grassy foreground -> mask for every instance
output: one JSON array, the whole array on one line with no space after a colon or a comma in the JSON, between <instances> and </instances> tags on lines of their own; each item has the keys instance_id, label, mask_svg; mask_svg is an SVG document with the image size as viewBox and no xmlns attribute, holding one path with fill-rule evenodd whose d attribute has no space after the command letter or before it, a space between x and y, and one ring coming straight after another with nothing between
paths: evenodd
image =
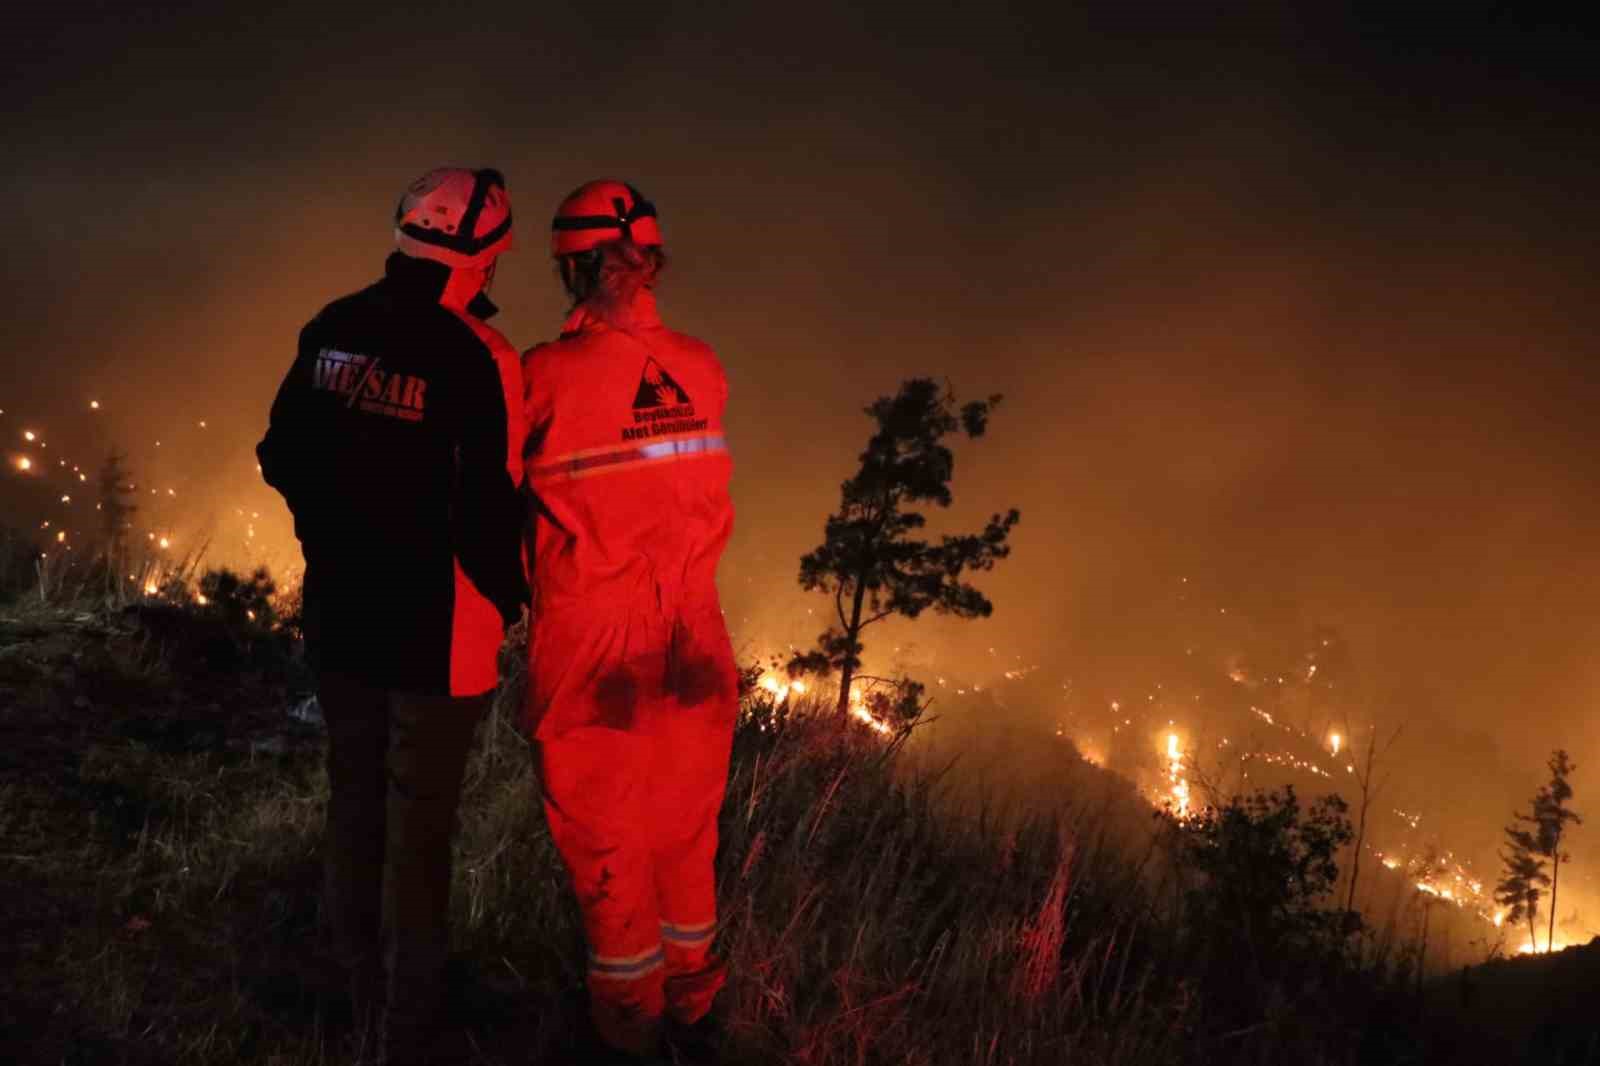
<instances>
[{"instance_id":1,"label":"grassy foreground","mask_svg":"<svg viewBox=\"0 0 1600 1066\"><path fill-rule=\"evenodd\" d=\"M1428 1062L1400 989L1410 981L1299 944L1290 963L1227 957L1208 929L1187 927L1161 864L1103 839L1092 816L1004 820L951 810L938 775L908 769L896 746L818 715L751 701L740 724L722 823L720 944L734 974L723 1006L734 1045L728 1062L807 1064L1123 1064ZM0 1060L22 1064L191 1063L293 1066L364 1061L344 1008L342 979L324 959L318 917L320 827L326 795L320 730L285 713L307 684L288 638L178 607L92 613L44 608L0 614L0 866L5 894L0 942L8 989L0 1004ZM557 1063L582 1011L579 922L540 812L533 760L515 725L522 692L518 654L506 654L506 681L469 762L455 872L452 1007L483 1063Z\"/></svg>"}]
</instances>

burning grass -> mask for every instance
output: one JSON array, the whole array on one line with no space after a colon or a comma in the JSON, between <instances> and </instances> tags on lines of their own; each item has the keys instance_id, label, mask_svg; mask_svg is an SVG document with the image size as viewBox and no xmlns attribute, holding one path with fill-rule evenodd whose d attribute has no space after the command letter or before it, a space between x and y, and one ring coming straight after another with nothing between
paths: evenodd
<instances>
[{"instance_id":1,"label":"burning grass","mask_svg":"<svg viewBox=\"0 0 1600 1066\"><path fill-rule=\"evenodd\" d=\"M1383 973L1312 953L1247 1001L1194 961L1208 930L1183 927L1183 910L1163 904L1162 876L1112 843L1095 814L1010 817L950 801L943 776L913 767L899 746L795 697L779 702L755 689L737 735L718 856L723 948L734 973L724 1004L736 1063L865 1064L1150 1064L1387 1061L1387 1042L1405 1030L1382 1020L1393 983ZM4 620L0 660L6 769L0 789L0 858L9 890L0 950L12 982L0 1012L0 1057L20 1063L271 1063L282 1066L365 1060L347 1018L342 981L318 945L318 852L325 792L320 734L283 713L303 683L289 641L230 642L240 657L223 663L182 646L231 621L192 603L171 610L195 623L190 629L137 614L43 610ZM477 739L466 782L456 869L453 1010L482 1063L561 1062L582 1007L579 920L541 817L534 763L515 726L521 695L520 650L509 650L504 689Z\"/></svg>"}]
</instances>

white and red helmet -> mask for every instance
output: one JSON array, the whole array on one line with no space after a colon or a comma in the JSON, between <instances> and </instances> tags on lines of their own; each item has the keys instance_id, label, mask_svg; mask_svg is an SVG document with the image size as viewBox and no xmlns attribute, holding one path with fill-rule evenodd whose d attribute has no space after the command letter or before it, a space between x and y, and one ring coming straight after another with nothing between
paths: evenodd
<instances>
[{"instance_id":1,"label":"white and red helmet","mask_svg":"<svg viewBox=\"0 0 1600 1066\"><path fill-rule=\"evenodd\" d=\"M397 248L409 256L437 260L453 268L483 267L512 246L512 213L504 177L495 169L437 168L422 176L407 189L395 211L395 232Z\"/></svg>"},{"instance_id":2,"label":"white and red helmet","mask_svg":"<svg viewBox=\"0 0 1600 1066\"><path fill-rule=\"evenodd\" d=\"M641 246L659 246L663 244L655 206L632 185L621 181L603 179L586 183L567 196L560 205L552 222L552 252L557 258L586 251L606 242L626 238Z\"/></svg>"}]
</instances>

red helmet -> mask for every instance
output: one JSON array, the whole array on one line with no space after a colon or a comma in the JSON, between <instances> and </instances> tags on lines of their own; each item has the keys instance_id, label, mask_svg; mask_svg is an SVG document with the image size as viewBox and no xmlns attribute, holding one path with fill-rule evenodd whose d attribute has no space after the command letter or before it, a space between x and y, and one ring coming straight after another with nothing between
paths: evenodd
<instances>
[{"instance_id":1,"label":"red helmet","mask_svg":"<svg viewBox=\"0 0 1600 1066\"><path fill-rule=\"evenodd\" d=\"M512 245L512 215L504 177L494 169L441 168L428 172L411 185L401 199L395 213L396 246L407 255L436 260L454 268L483 267Z\"/></svg>"},{"instance_id":2,"label":"red helmet","mask_svg":"<svg viewBox=\"0 0 1600 1066\"><path fill-rule=\"evenodd\" d=\"M608 241L626 238L641 246L659 246L663 245L655 206L632 185L614 180L596 180L583 185L563 199L552 222L552 252L557 257L586 251Z\"/></svg>"}]
</instances>

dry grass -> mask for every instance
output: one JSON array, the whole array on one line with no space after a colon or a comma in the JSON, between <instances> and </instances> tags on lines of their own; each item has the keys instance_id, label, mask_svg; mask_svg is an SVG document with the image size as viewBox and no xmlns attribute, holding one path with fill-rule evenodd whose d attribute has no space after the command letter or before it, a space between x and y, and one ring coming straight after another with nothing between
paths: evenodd
<instances>
[{"instance_id":1,"label":"dry grass","mask_svg":"<svg viewBox=\"0 0 1600 1066\"><path fill-rule=\"evenodd\" d=\"M1103 839L1090 815L1002 820L985 810L953 814L939 775L912 770L874 735L842 728L829 714L751 704L737 734L718 855L723 950L733 967L724 1005L736 1062L847 1066L1353 1062L1354 1039L1308 1042L1294 1017L1269 1014L1249 1033L1220 1033L1207 1026L1206 994L1182 968L1181 934L1156 905L1144 872ZM172 669L173 651L136 624L107 624L98 637L61 614L15 627L0 654L0 697L13 699L0 740L32 739L0 785L0 861L12 899L0 952L13 980L0 1016L0 1059L22 1063L190 1063L295 1066L363 1060L344 1013L341 982L319 950L317 856L326 790L319 737L287 720L284 671L194 673ZM582 946L577 916L541 817L534 762L516 727L521 682L513 652L504 689L476 742L465 786L453 901L457 951L451 967L456 1014L484 1063L558 1062L581 1009ZM70 657L99 646L93 680ZM100 693L87 707L73 704L89 687Z\"/></svg>"}]
</instances>

